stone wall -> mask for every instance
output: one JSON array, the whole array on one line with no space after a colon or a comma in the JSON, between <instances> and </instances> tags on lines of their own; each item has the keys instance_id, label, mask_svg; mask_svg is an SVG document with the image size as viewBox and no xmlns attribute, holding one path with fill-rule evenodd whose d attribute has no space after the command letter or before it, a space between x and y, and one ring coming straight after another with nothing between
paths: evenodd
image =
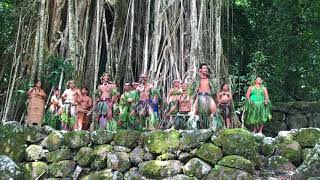
<instances>
[{"instance_id":1,"label":"stone wall","mask_svg":"<svg viewBox=\"0 0 320 180\"><path fill-rule=\"evenodd\" d=\"M264 132L267 136L271 136L273 137L277 136L278 132L293 129L297 129L309 127L316 127L320 128L320 102L315 102L295 101L297 102L281 103L277 103L273 104L273 109L272 118L271 122L267 123Z\"/></svg>"},{"instance_id":2,"label":"stone wall","mask_svg":"<svg viewBox=\"0 0 320 180\"><path fill-rule=\"evenodd\" d=\"M181 131L174 130L143 132L128 130L120 130L116 132L100 131L89 132L85 131L74 131L70 132L56 131L48 127L26 129L12 121L0 126L0 177L6 179L48 179L52 178L75 179L113 179L117 180L152 179L182 180L213 179L251 179L271 177L280 178L305 179L309 177L316 177L320 176L318 169L320 165L320 129L314 128L308 128L292 131L283 131L275 138L267 137L257 134L253 134L243 129L229 129L213 132L209 130Z\"/></svg>"}]
</instances>

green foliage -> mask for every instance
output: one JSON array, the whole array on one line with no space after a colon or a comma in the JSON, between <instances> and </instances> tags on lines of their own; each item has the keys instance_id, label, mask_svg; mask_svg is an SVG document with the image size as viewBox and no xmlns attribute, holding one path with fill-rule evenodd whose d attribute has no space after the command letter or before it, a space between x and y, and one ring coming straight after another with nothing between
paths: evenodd
<instances>
[{"instance_id":1,"label":"green foliage","mask_svg":"<svg viewBox=\"0 0 320 180\"><path fill-rule=\"evenodd\" d=\"M319 29L320 25L320 1L314 0L301 0L297 1L289 0L276 0L272 1L256 0L235 0L233 4L234 19L233 24L234 29L232 38L231 63L231 73L237 76L242 83L244 78L247 82L256 76L261 76L268 84L270 96L273 101L304 100L318 100L320 96L318 92L320 88L318 81L320 72L320 41L320 33ZM246 84L241 84L242 88Z\"/></svg>"}]
</instances>

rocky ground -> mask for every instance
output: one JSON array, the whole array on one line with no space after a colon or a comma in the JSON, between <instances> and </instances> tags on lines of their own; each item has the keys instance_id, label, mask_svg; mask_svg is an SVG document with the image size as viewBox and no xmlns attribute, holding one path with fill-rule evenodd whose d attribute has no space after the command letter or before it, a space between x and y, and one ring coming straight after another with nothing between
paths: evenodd
<instances>
[{"instance_id":1,"label":"rocky ground","mask_svg":"<svg viewBox=\"0 0 320 180\"><path fill-rule=\"evenodd\" d=\"M170 130L162 131L140 132L129 130L120 130L116 132L98 131L93 132L79 131L68 132L56 131L47 126L40 128L23 128L20 124L13 122L8 122L0 126L0 179L60 179L108 179L117 180L164 179L168 180L225 179L305 179L320 178L320 128L303 128L298 130L282 131L274 138L251 133L243 129L227 129L216 132L208 130L184 131Z\"/></svg>"}]
</instances>

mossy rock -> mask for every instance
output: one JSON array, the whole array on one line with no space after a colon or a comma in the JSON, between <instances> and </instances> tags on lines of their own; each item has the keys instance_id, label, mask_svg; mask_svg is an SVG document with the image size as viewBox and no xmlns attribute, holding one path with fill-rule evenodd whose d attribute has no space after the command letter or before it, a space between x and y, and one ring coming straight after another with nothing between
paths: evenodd
<instances>
[{"instance_id":1,"label":"mossy rock","mask_svg":"<svg viewBox=\"0 0 320 180\"><path fill-rule=\"evenodd\" d=\"M24 135L26 141L30 143L34 143L34 144L39 142L46 138L47 136L47 135L43 130L42 132L42 128L37 126L30 126L24 129L25 135L25 137Z\"/></svg>"},{"instance_id":2,"label":"mossy rock","mask_svg":"<svg viewBox=\"0 0 320 180\"><path fill-rule=\"evenodd\" d=\"M143 176L139 173L139 169L136 167L132 167L134 168L129 168L131 169L124 174L124 179L127 180L146 180L147 178Z\"/></svg>"},{"instance_id":3,"label":"mossy rock","mask_svg":"<svg viewBox=\"0 0 320 180\"><path fill-rule=\"evenodd\" d=\"M275 144L275 139L270 137L267 137L263 138L261 146L261 151L264 156L270 156L274 155L275 149L276 149Z\"/></svg>"},{"instance_id":4,"label":"mossy rock","mask_svg":"<svg viewBox=\"0 0 320 180\"><path fill-rule=\"evenodd\" d=\"M170 153L167 153L160 155L156 157L156 161L157 160L163 161L176 159L177 156L174 154Z\"/></svg>"},{"instance_id":5,"label":"mossy rock","mask_svg":"<svg viewBox=\"0 0 320 180\"><path fill-rule=\"evenodd\" d=\"M206 180L214 180L212 179L219 180L227 180L231 179L244 180L252 180L254 179L252 175L249 173L248 172L237 169L227 167L218 165L217 164L214 168L206 178L203 179Z\"/></svg>"},{"instance_id":6,"label":"mossy rock","mask_svg":"<svg viewBox=\"0 0 320 180\"><path fill-rule=\"evenodd\" d=\"M286 131L280 131L275 139L276 139L277 142L281 142L294 140L294 138L296 135L298 131L295 128L294 130Z\"/></svg>"},{"instance_id":7,"label":"mossy rock","mask_svg":"<svg viewBox=\"0 0 320 180\"><path fill-rule=\"evenodd\" d=\"M128 153L131 152L131 149L127 147L123 146L114 146L114 151L119 152L124 152Z\"/></svg>"},{"instance_id":8,"label":"mossy rock","mask_svg":"<svg viewBox=\"0 0 320 180\"><path fill-rule=\"evenodd\" d=\"M319 169L320 165L320 141L318 141L318 142L315 146L311 151L309 155L305 160L296 170L294 175L293 176L294 178L292 179L306 179L310 177L320 177L320 173Z\"/></svg>"},{"instance_id":9,"label":"mossy rock","mask_svg":"<svg viewBox=\"0 0 320 180\"><path fill-rule=\"evenodd\" d=\"M4 125L0 124L0 154L5 155L6 155L16 162L21 162L24 158L25 154L25 150L27 147L25 136L22 126L19 123L15 122L6 122L6 124Z\"/></svg>"},{"instance_id":10,"label":"mossy rock","mask_svg":"<svg viewBox=\"0 0 320 180\"><path fill-rule=\"evenodd\" d=\"M48 150L43 149L41 146L37 145L31 145L27 147L25 151L25 156L27 161L32 161L39 160L45 158L47 153L48 153Z\"/></svg>"},{"instance_id":11,"label":"mossy rock","mask_svg":"<svg viewBox=\"0 0 320 180\"><path fill-rule=\"evenodd\" d=\"M204 130L185 131L182 131L181 134L180 145L180 149L186 151L190 150L194 148L199 147L200 144L208 141L212 135L212 131L211 130L207 130L203 129Z\"/></svg>"},{"instance_id":12,"label":"mossy rock","mask_svg":"<svg viewBox=\"0 0 320 180\"><path fill-rule=\"evenodd\" d=\"M248 160L241 156L235 155L231 155L223 157L223 159L218 162L218 165L227 167L232 168L238 169L244 171L245 171L251 174L254 174L254 167L253 163L249 160Z\"/></svg>"},{"instance_id":13,"label":"mossy rock","mask_svg":"<svg viewBox=\"0 0 320 180\"><path fill-rule=\"evenodd\" d=\"M211 166L202 160L198 158L194 158L192 159L186 163L184 167L183 166L183 171L185 175L192 177L197 177L195 178L201 179L208 175L211 172L212 168Z\"/></svg>"},{"instance_id":14,"label":"mossy rock","mask_svg":"<svg viewBox=\"0 0 320 180\"><path fill-rule=\"evenodd\" d=\"M82 147L77 153L74 159L80 166L84 167L88 166L91 162L93 158L93 149L88 147Z\"/></svg>"},{"instance_id":15,"label":"mossy rock","mask_svg":"<svg viewBox=\"0 0 320 180\"><path fill-rule=\"evenodd\" d=\"M131 165L128 154L124 152L116 152L108 154L107 159L107 165L108 169L110 169L124 173L125 172L130 169Z\"/></svg>"},{"instance_id":16,"label":"mossy rock","mask_svg":"<svg viewBox=\"0 0 320 180\"><path fill-rule=\"evenodd\" d=\"M256 165L254 166L260 166L260 161L258 151L258 147L259 145L255 142L255 138L253 137L252 133L246 130L238 128L234 129L225 129L220 131L218 135L218 137L220 140L223 153L223 154L228 155L237 155L242 156L251 161Z\"/></svg>"},{"instance_id":17,"label":"mossy rock","mask_svg":"<svg viewBox=\"0 0 320 180\"><path fill-rule=\"evenodd\" d=\"M90 134L86 131L70 131L64 134L64 144L73 149L79 149L86 146L90 143L91 139L90 138Z\"/></svg>"},{"instance_id":18,"label":"mossy rock","mask_svg":"<svg viewBox=\"0 0 320 180\"><path fill-rule=\"evenodd\" d=\"M302 158L304 162L311 153L313 149L314 148L304 148L306 149L302 149Z\"/></svg>"},{"instance_id":19,"label":"mossy rock","mask_svg":"<svg viewBox=\"0 0 320 180\"><path fill-rule=\"evenodd\" d=\"M39 177L44 175L48 170L48 166L45 162L37 161L39 162L34 162L28 163L23 166L24 178L25 179L35 179Z\"/></svg>"},{"instance_id":20,"label":"mossy rock","mask_svg":"<svg viewBox=\"0 0 320 180\"><path fill-rule=\"evenodd\" d=\"M178 174L178 175L171 177L163 179L164 180L198 180L198 179L194 177L190 177L183 174Z\"/></svg>"},{"instance_id":21,"label":"mossy rock","mask_svg":"<svg viewBox=\"0 0 320 180\"><path fill-rule=\"evenodd\" d=\"M83 180L123 180L123 174L121 172L110 170L112 169L105 169L107 170L97 171L92 173L87 176L85 176L85 177L81 179Z\"/></svg>"},{"instance_id":22,"label":"mossy rock","mask_svg":"<svg viewBox=\"0 0 320 180\"><path fill-rule=\"evenodd\" d=\"M148 178L162 179L166 177L169 177L174 176L182 172L182 164L180 161L174 160L164 161L153 160L145 162L139 164L139 173Z\"/></svg>"},{"instance_id":23,"label":"mossy rock","mask_svg":"<svg viewBox=\"0 0 320 180\"><path fill-rule=\"evenodd\" d=\"M93 160L91 164L91 168L99 170L104 168L107 167L107 156L112 152L113 148L113 146L109 145L99 145L93 149L92 156L93 156Z\"/></svg>"},{"instance_id":24,"label":"mossy rock","mask_svg":"<svg viewBox=\"0 0 320 180\"><path fill-rule=\"evenodd\" d=\"M222 160L223 155L222 150L218 147L210 143L205 143L207 144L204 144L197 150L196 155L198 157L213 165L214 164L216 164L221 158Z\"/></svg>"},{"instance_id":25,"label":"mossy rock","mask_svg":"<svg viewBox=\"0 0 320 180\"><path fill-rule=\"evenodd\" d=\"M179 147L179 139L180 135L179 131L175 130L163 131L159 130L159 131L146 132L148 133L144 134L144 144L147 149L152 153L159 154L164 154Z\"/></svg>"},{"instance_id":26,"label":"mossy rock","mask_svg":"<svg viewBox=\"0 0 320 180\"><path fill-rule=\"evenodd\" d=\"M56 131L51 132L42 142L41 145L48 149L50 151L54 151L60 148L63 144L63 136L60 132Z\"/></svg>"},{"instance_id":27,"label":"mossy rock","mask_svg":"<svg viewBox=\"0 0 320 180\"><path fill-rule=\"evenodd\" d=\"M264 169L274 172L276 175L280 175L284 174L289 171L293 171L297 168L286 158L281 156L277 156L277 155L268 158L265 164Z\"/></svg>"},{"instance_id":28,"label":"mossy rock","mask_svg":"<svg viewBox=\"0 0 320 180\"><path fill-rule=\"evenodd\" d=\"M9 156L4 155L0 155L0 179L18 179L22 179L22 172L17 164L8 157Z\"/></svg>"},{"instance_id":29,"label":"mossy rock","mask_svg":"<svg viewBox=\"0 0 320 180\"><path fill-rule=\"evenodd\" d=\"M67 177L71 177L76 167L76 163L74 161L68 160L64 160L59 162L50 164L48 168L48 173L50 177L55 177L59 178L60 177L64 178Z\"/></svg>"},{"instance_id":30,"label":"mossy rock","mask_svg":"<svg viewBox=\"0 0 320 180\"><path fill-rule=\"evenodd\" d=\"M132 130L121 130L117 131L114 137L114 140L117 145L126 146L126 147L133 148L137 146L140 140L140 132Z\"/></svg>"},{"instance_id":31,"label":"mossy rock","mask_svg":"<svg viewBox=\"0 0 320 180\"><path fill-rule=\"evenodd\" d=\"M113 139L115 134L112 132L110 132L106 130L96 130L98 131L93 131L91 134L91 139L93 143L98 144L106 144L110 143Z\"/></svg>"},{"instance_id":32,"label":"mossy rock","mask_svg":"<svg viewBox=\"0 0 320 180\"><path fill-rule=\"evenodd\" d=\"M294 140L296 141L300 144L302 148L313 148L317 142L320 138L320 129L318 128L303 128L298 131L299 132L295 135Z\"/></svg>"},{"instance_id":33,"label":"mossy rock","mask_svg":"<svg viewBox=\"0 0 320 180\"><path fill-rule=\"evenodd\" d=\"M286 158L291 162L297 165L300 164L302 156L302 149L299 143L295 141L287 140L282 142L281 142L276 145L277 146L276 155L278 155L282 156Z\"/></svg>"},{"instance_id":34,"label":"mossy rock","mask_svg":"<svg viewBox=\"0 0 320 180\"><path fill-rule=\"evenodd\" d=\"M58 150L47 153L46 157L47 161L51 163L55 163L63 160L69 160L73 158L73 154L72 153L68 147L64 147L66 148L58 149Z\"/></svg>"},{"instance_id":35,"label":"mossy rock","mask_svg":"<svg viewBox=\"0 0 320 180\"><path fill-rule=\"evenodd\" d=\"M130 160L135 166L144 161L144 157L145 153L143 148L139 147L134 148L129 154Z\"/></svg>"}]
</instances>

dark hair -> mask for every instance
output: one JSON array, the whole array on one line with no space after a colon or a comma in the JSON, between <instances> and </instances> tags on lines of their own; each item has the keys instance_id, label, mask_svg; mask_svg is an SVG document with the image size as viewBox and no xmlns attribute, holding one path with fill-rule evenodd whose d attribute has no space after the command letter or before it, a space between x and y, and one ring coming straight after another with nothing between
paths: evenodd
<instances>
[{"instance_id":1,"label":"dark hair","mask_svg":"<svg viewBox=\"0 0 320 180\"><path fill-rule=\"evenodd\" d=\"M89 93L88 87L87 86L83 86L82 85L81 90L84 89L88 92L86 93Z\"/></svg>"},{"instance_id":2,"label":"dark hair","mask_svg":"<svg viewBox=\"0 0 320 180\"><path fill-rule=\"evenodd\" d=\"M54 87L54 92L55 92L61 89L58 88L60 87L56 87L55 89Z\"/></svg>"},{"instance_id":3,"label":"dark hair","mask_svg":"<svg viewBox=\"0 0 320 180\"><path fill-rule=\"evenodd\" d=\"M201 63L199 66L199 70L200 69L204 66L208 66L207 67L209 66L205 63Z\"/></svg>"},{"instance_id":4,"label":"dark hair","mask_svg":"<svg viewBox=\"0 0 320 180\"><path fill-rule=\"evenodd\" d=\"M223 86L228 85L227 83L223 83L220 88L221 91L223 88ZM229 88L229 87L228 86L228 88Z\"/></svg>"}]
</instances>

